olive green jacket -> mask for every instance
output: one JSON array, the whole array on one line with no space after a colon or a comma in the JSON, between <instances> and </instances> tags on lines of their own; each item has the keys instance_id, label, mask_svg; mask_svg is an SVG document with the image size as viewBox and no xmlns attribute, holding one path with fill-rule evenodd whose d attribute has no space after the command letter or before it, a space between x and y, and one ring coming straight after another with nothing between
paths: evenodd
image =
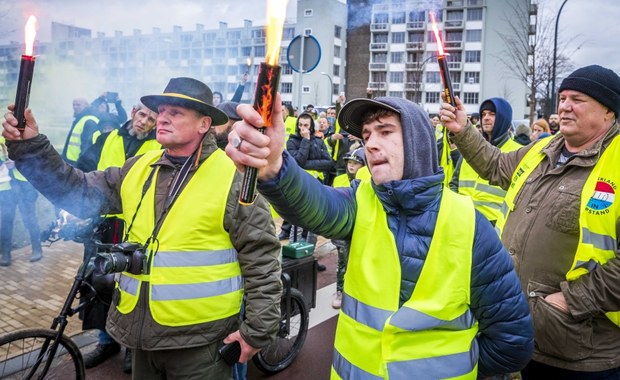
<instances>
[{"instance_id":1,"label":"olive green jacket","mask_svg":"<svg viewBox=\"0 0 620 380\"><path fill-rule=\"evenodd\" d=\"M246 298L245 317L240 327L243 338L253 347L261 348L273 341L279 326L280 314L279 306L282 288L280 278L281 270L279 261L280 245L267 202L260 195L252 206L241 206L238 201L242 175L237 171L228 197L224 221L224 227L237 251L243 277ZM126 174L139 157L130 158L122 168L109 168L104 171L85 173L65 163L43 134L28 140L8 143L9 153L26 178L44 195L56 205L79 217L85 218L108 213L116 214L123 210L120 189ZM158 325L153 319L148 308L147 286L143 284L139 302L134 311L126 315L117 312L114 298L107 323L107 330L116 340L127 347L148 350L173 349L200 346L220 341L239 327L239 319L237 315L221 320L189 326L174 327ZM156 184L155 215L161 215L171 181L179 169L164 156L154 164L160 166ZM214 137L210 134L205 138L201 154L200 163L217 149ZM209 190L205 189L203 198L195 201L206 203L209 199ZM190 176L196 172L194 167L190 172ZM184 220L179 223L192 223Z\"/></svg>"},{"instance_id":2,"label":"olive green jacket","mask_svg":"<svg viewBox=\"0 0 620 380\"><path fill-rule=\"evenodd\" d=\"M526 181L515 199L515 208L509 215L502 233L502 241L511 255L523 289L528 297L535 328L535 350L532 359L556 367L578 371L600 371L620 366L620 328L605 317L604 312L620 310L620 249L616 251L616 258L574 281L568 282L565 277L572 265L579 240L580 195L585 182L601 154L619 132L619 128L616 122L605 137L588 149L576 154L562 167L555 167L564 144L564 139L560 134L542 151L546 156ZM469 127L452 138L463 156L480 175L492 184L507 189L511 182L512 174L525 154L534 144L526 146L516 151L505 153L487 143L475 128ZM570 313L566 314L544 300L544 296L561 291L566 299ZM616 235L620 238L620 219L616 224ZM616 194L616 201L620 201L620 194Z\"/></svg>"}]
</instances>

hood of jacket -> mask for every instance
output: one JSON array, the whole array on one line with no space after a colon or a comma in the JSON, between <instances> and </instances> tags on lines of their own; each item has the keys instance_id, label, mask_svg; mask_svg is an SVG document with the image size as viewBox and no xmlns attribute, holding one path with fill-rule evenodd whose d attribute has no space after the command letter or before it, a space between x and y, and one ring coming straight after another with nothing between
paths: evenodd
<instances>
[{"instance_id":1,"label":"hood of jacket","mask_svg":"<svg viewBox=\"0 0 620 380\"><path fill-rule=\"evenodd\" d=\"M301 116L305 115L309 116L310 121L311 119L310 126L310 135L313 136L315 132L315 123L313 118L311 114L307 113L303 113L296 119L295 132L299 137L300 133L299 126L299 122L301 118Z\"/></svg>"},{"instance_id":2,"label":"hood of jacket","mask_svg":"<svg viewBox=\"0 0 620 380\"><path fill-rule=\"evenodd\" d=\"M480 113L482 116L482 110L485 103L490 102L495 106L495 120L490 141L493 145L497 146L499 143L504 141L504 137L509 133L512 119L512 109L509 103L504 98L495 97L483 101L480 106Z\"/></svg>"},{"instance_id":3,"label":"hood of jacket","mask_svg":"<svg viewBox=\"0 0 620 380\"><path fill-rule=\"evenodd\" d=\"M404 155L404 164L403 179L411 179L430 176L436 174L439 170L437 149L434 131L430 120L427 114L421 107L414 103L405 99L394 97L378 97L373 100L384 103L396 109L400 112L400 119L402 128Z\"/></svg>"}]
</instances>

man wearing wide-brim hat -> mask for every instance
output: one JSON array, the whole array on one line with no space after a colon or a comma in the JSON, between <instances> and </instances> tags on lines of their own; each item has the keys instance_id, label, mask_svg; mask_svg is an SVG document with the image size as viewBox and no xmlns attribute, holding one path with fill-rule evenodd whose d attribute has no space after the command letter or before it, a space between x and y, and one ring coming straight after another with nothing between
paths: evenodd
<instances>
[{"instance_id":1,"label":"man wearing wide-brim hat","mask_svg":"<svg viewBox=\"0 0 620 380\"><path fill-rule=\"evenodd\" d=\"M133 351L133 374L140 378L232 378L232 370L217 353L224 342L240 341L242 362L249 360L253 354L274 340L280 316L279 305L281 290L279 256L280 247L267 203L260 195L252 205L240 206L238 200L242 178L232 162L216 145L211 126L227 122L227 116L212 105L212 92L204 83L190 78L172 78L161 95L142 96L141 102L157 113L157 140L164 148L128 160L123 167L84 173L65 164L44 135L40 134L31 110L26 110L26 128L21 136L16 128L17 121L10 111L5 115L4 130L10 155L19 169L35 187L56 205L82 218L108 213L121 214L126 223L124 240L141 245L146 255L145 266L134 261L127 267L118 268L116 292L111 306L106 329L113 338ZM247 297L244 320L239 327L239 313L244 293Z\"/></svg>"}]
</instances>

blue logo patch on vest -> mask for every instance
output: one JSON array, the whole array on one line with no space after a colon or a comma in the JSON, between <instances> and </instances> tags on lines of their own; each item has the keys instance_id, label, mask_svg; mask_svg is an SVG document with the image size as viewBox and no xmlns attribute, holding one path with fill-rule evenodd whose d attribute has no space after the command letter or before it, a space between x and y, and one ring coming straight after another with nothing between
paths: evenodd
<instances>
[{"instance_id":1,"label":"blue logo patch on vest","mask_svg":"<svg viewBox=\"0 0 620 380\"><path fill-rule=\"evenodd\" d=\"M599 179L596 184L594 191L594 193L588 202L587 207L588 211L596 213L607 209L612 206L615 198L615 184L609 182L604 180Z\"/></svg>"}]
</instances>

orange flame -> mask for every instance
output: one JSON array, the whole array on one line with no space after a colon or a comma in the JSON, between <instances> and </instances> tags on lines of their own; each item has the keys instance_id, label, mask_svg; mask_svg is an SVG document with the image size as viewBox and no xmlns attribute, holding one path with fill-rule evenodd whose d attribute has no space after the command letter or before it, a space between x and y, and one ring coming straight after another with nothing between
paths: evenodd
<instances>
[{"instance_id":1,"label":"orange flame","mask_svg":"<svg viewBox=\"0 0 620 380\"><path fill-rule=\"evenodd\" d=\"M271 86L274 73L274 70L271 69L266 71L267 79L265 83L262 87L262 93L261 108L259 112L264 120L268 126L271 126L273 101L272 96L272 91Z\"/></svg>"},{"instance_id":2,"label":"orange flame","mask_svg":"<svg viewBox=\"0 0 620 380\"><path fill-rule=\"evenodd\" d=\"M431 19L432 27L436 40L438 47L438 54L439 56L443 56L445 55L439 31L437 25L435 15L433 11L429 12L429 15Z\"/></svg>"},{"instance_id":3,"label":"orange flame","mask_svg":"<svg viewBox=\"0 0 620 380\"><path fill-rule=\"evenodd\" d=\"M286 14L287 0L268 0L267 5L267 19L266 34L267 38L266 47L266 61L269 65L273 66L277 65L280 51L284 24Z\"/></svg>"},{"instance_id":4,"label":"orange flame","mask_svg":"<svg viewBox=\"0 0 620 380\"><path fill-rule=\"evenodd\" d=\"M26 46L25 51L25 55L29 56L33 56L33 47L36 34L36 17L33 15L31 15L28 20L25 27L25 40Z\"/></svg>"}]
</instances>

